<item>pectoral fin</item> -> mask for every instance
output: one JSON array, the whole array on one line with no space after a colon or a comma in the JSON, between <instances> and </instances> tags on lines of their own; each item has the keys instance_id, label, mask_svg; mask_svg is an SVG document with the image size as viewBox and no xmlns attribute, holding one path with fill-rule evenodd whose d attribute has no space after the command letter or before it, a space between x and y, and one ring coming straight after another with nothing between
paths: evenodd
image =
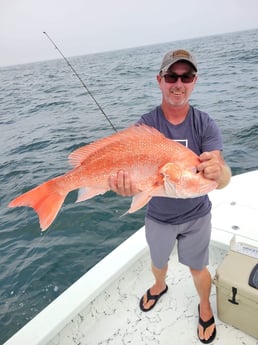
<instances>
[{"instance_id":1,"label":"pectoral fin","mask_svg":"<svg viewBox=\"0 0 258 345\"><path fill-rule=\"evenodd\" d=\"M168 197L172 197L177 198L178 194L176 188L177 184L179 184L182 176L182 170L177 164L173 163L166 163L162 168L160 172L163 174L164 178L163 177L164 182L164 186L166 194Z\"/></svg>"},{"instance_id":2,"label":"pectoral fin","mask_svg":"<svg viewBox=\"0 0 258 345\"><path fill-rule=\"evenodd\" d=\"M153 187L152 189L145 191L141 192L137 194L133 197L131 205L129 209L124 215L128 213L133 213L145 206L151 199L154 196L166 196L163 185L159 185L161 186Z\"/></svg>"},{"instance_id":3,"label":"pectoral fin","mask_svg":"<svg viewBox=\"0 0 258 345\"><path fill-rule=\"evenodd\" d=\"M105 188L86 187L85 187L84 188L80 188L78 192L78 196L76 202L76 203L79 202L86 200L87 200L101 194L101 195L107 192L109 190Z\"/></svg>"},{"instance_id":4,"label":"pectoral fin","mask_svg":"<svg viewBox=\"0 0 258 345\"><path fill-rule=\"evenodd\" d=\"M128 213L133 213L145 206L150 200L152 197L149 192L150 191L143 191L145 192L141 192L135 195L132 200L131 205L129 209L126 213L122 214L124 215Z\"/></svg>"},{"instance_id":5,"label":"pectoral fin","mask_svg":"<svg viewBox=\"0 0 258 345\"><path fill-rule=\"evenodd\" d=\"M178 197L176 187L173 183L173 181L172 183L166 175L164 178L164 186L166 193L167 196L169 197L176 198Z\"/></svg>"}]
</instances>

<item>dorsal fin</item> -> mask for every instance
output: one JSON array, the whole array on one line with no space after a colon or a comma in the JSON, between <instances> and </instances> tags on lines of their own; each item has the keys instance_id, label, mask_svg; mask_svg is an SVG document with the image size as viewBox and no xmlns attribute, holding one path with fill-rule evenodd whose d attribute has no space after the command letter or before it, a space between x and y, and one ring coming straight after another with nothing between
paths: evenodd
<instances>
[{"instance_id":1,"label":"dorsal fin","mask_svg":"<svg viewBox=\"0 0 258 345\"><path fill-rule=\"evenodd\" d=\"M88 145L82 147L72 152L69 156L69 160L70 164L74 167L78 167L87 159L93 154L100 150L104 147L106 149L108 145L113 145L118 142L127 142L129 138L141 139L142 140L149 138L151 141L151 137L156 136L154 137L160 136L164 138L163 134L162 134L156 129L143 124L141 125L135 125L116 133L109 136L96 141Z\"/></svg>"}]
</instances>

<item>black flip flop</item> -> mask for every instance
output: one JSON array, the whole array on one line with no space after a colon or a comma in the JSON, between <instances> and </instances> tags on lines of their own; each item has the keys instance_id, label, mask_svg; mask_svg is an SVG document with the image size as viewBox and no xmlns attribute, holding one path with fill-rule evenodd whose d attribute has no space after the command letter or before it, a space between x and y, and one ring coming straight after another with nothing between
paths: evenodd
<instances>
[{"instance_id":1,"label":"black flip flop","mask_svg":"<svg viewBox=\"0 0 258 345\"><path fill-rule=\"evenodd\" d=\"M153 295L150 293L150 289L148 289L146 293L147 293L147 302L151 301L149 300L153 300L155 301L151 307L147 309L145 308L144 307L144 296L141 298L140 303L139 305L141 310L145 312L150 311L156 304L162 295L164 294L168 291L168 287L166 284L166 287L161 293L157 295Z\"/></svg>"},{"instance_id":2,"label":"black flip flop","mask_svg":"<svg viewBox=\"0 0 258 345\"><path fill-rule=\"evenodd\" d=\"M207 321L203 321L200 316L200 305L198 305L199 323L203 328L203 331L204 333L206 329L213 324L215 324L214 316L213 316ZM209 339L205 340L206 339L200 339L199 334L198 327L197 330L197 334L200 341L205 344L209 344L215 339L216 335L216 325Z\"/></svg>"}]
</instances>

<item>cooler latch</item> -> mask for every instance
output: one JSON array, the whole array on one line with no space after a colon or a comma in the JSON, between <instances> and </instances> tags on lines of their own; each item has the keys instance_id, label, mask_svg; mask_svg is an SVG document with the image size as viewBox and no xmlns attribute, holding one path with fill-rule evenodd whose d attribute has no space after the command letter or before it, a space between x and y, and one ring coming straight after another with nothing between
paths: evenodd
<instances>
[{"instance_id":1,"label":"cooler latch","mask_svg":"<svg viewBox=\"0 0 258 345\"><path fill-rule=\"evenodd\" d=\"M258 263L257 263L252 270L249 277L249 281L248 282L251 287L258 289Z\"/></svg>"},{"instance_id":2,"label":"cooler latch","mask_svg":"<svg viewBox=\"0 0 258 345\"><path fill-rule=\"evenodd\" d=\"M227 300L229 301L229 302L236 305L240 304L236 301L237 289L238 288L232 287L232 298Z\"/></svg>"}]
</instances>

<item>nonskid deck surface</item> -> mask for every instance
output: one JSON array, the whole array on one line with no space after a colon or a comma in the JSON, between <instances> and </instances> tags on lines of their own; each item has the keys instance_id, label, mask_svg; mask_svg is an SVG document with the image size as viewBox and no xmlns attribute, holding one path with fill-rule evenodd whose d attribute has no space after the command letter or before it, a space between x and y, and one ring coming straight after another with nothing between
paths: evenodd
<instances>
[{"instance_id":1,"label":"nonskid deck surface","mask_svg":"<svg viewBox=\"0 0 258 345\"><path fill-rule=\"evenodd\" d=\"M146 313L142 312L139 307L139 299L152 284L153 280L150 268L150 259L147 252L143 257L134 264L128 271L115 281L100 295L96 298L51 341L49 345L122 345L165 345L174 344L178 345L201 344L196 335L198 316L197 310L198 300L189 269L178 263L177 254L173 254L169 262L169 268L167 282L169 289L167 293L163 295L154 309ZM215 316L217 328L217 337L213 344L222 345L258 345L258 340L232 327L221 322L217 317L215 286L212 287L211 301ZM227 251L211 246L209 270L213 276L217 267Z\"/></svg>"}]
</instances>

